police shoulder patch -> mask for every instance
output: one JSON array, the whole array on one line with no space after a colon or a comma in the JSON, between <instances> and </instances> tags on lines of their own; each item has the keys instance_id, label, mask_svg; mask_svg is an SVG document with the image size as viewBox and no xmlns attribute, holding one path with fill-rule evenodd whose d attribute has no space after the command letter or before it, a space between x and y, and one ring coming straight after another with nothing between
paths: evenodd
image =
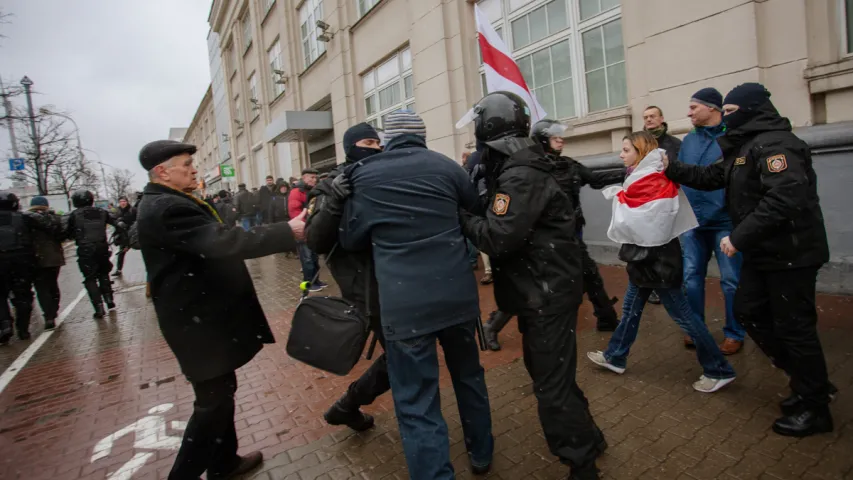
<instances>
[{"instance_id":1,"label":"police shoulder patch","mask_svg":"<svg viewBox=\"0 0 853 480\"><path fill-rule=\"evenodd\" d=\"M313 214L317 200L317 199L316 195L315 197L311 199L308 205L307 214L306 216L310 216Z\"/></svg>"},{"instance_id":2,"label":"police shoulder patch","mask_svg":"<svg viewBox=\"0 0 853 480\"><path fill-rule=\"evenodd\" d=\"M493 204L493 212L497 215L501 216L507 213L510 202L510 196L502 193L498 193L495 197Z\"/></svg>"},{"instance_id":3,"label":"police shoulder patch","mask_svg":"<svg viewBox=\"0 0 853 480\"><path fill-rule=\"evenodd\" d=\"M783 153L778 155L768 157L766 161L767 161L768 170L773 173L781 172L787 169L787 164L786 157Z\"/></svg>"},{"instance_id":4,"label":"police shoulder patch","mask_svg":"<svg viewBox=\"0 0 853 480\"><path fill-rule=\"evenodd\" d=\"M746 157L739 157L735 159L734 165L745 165L746 163Z\"/></svg>"}]
</instances>

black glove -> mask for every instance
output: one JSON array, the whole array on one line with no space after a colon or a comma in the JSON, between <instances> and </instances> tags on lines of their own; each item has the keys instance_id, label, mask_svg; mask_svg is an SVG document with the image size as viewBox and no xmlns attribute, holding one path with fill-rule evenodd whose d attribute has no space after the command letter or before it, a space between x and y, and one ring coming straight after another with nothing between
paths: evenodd
<instances>
[{"instance_id":1,"label":"black glove","mask_svg":"<svg viewBox=\"0 0 853 480\"><path fill-rule=\"evenodd\" d=\"M352 185L348 178L345 174L340 174L334 178L331 184L331 196L337 203L343 203L352 193Z\"/></svg>"}]
</instances>

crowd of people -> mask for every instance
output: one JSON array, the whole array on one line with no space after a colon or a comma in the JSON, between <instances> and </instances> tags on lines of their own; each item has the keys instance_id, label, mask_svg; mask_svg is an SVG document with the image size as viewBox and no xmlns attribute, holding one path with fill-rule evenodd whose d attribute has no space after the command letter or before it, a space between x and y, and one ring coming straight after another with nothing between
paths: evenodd
<instances>
[{"instance_id":1,"label":"crowd of people","mask_svg":"<svg viewBox=\"0 0 853 480\"><path fill-rule=\"evenodd\" d=\"M596 459L608 448L577 379L577 312L585 292L594 308L599 331L614 331L604 351L588 352L589 361L622 375L646 304L656 295L695 352L702 373L692 388L713 394L736 379L736 372L725 356L740 352L746 333L790 380L791 395L780 404L781 415L771 428L780 435L801 437L833 430L829 404L836 391L830 381L816 328L815 283L818 270L829 256L809 147L792 133L790 122L777 112L762 84L743 84L724 96L708 87L689 98L689 115L695 127L682 141L670 135L660 107L644 111L644 130L625 136L620 154L624 167L595 172L563 154L566 127L549 119L532 125L529 110L521 98L505 91L488 94L470 112L478 145L464 166L428 148L425 123L416 113L402 109L385 117L383 136L365 122L349 128L343 138L344 161L323 177L311 169L287 182L270 178L255 194L244 187L204 199L198 197L193 145L167 140L152 142L140 151L140 163L150 177L136 208L118 216L92 207L91 193L74 194L74 210L65 222L50 214L44 201L33 199L32 213L20 213L15 198L0 193L0 257L4 296L13 291L17 313L29 315L23 279L37 278L38 297L59 298L51 283L63 261L60 241L71 237L77 242L80 267L97 317L113 304L106 225L113 224L120 238L133 237L126 229L133 219L161 331L196 394L194 408L169 478L173 480L236 478L263 463L261 452L239 456L234 417L238 370L274 339L243 259L298 251L309 292L323 289L316 256L322 255L344 298L363 314L384 352L325 412L326 422L362 431L373 427L374 419L360 409L390 390L411 479L453 479L447 427L440 408L438 343L442 348L455 392L472 473L482 474L491 470L494 448L489 398L478 346L479 298L472 258L484 256L498 307L484 327L485 347L498 349L497 333L515 316L522 336L524 365L531 376L543 432L551 453L570 469L570 479L598 478ZM603 190L615 207L608 235L618 241L629 281L619 316L584 242L580 190L584 185ZM704 320L704 283L712 253L720 267L726 304L725 341L717 346ZM25 258L40 265L37 274L21 270ZM56 307L42 303L46 319L56 317ZM9 313L0 320L6 336Z\"/></svg>"}]
</instances>

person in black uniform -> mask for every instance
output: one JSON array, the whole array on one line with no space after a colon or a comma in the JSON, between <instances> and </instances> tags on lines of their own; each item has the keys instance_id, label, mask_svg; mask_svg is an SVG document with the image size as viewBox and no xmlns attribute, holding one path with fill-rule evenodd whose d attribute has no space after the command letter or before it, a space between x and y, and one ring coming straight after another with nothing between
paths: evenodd
<instances>
[{"instance_id":1,"label":"person in black uniform","mask_svg":"<svg viewBox=\"0 0 853 480\"><path fill-rule=\"evenodd\" d=\"M614 331L619 322L614 306L617 299L608 295L604 287L604 283L594 260L590 257L587 246L583 240L583 229L585 222L580 201L580 192L582 187L587 185L594 189L601 189L607 186L623 182L625 177L625 168L620 168L602 171L594 171L571 158L562 155L563 143L563 135L567 127L555 121L546 119L534 124L531 137L540 143L555 163L554 175L564 192L571 198L574 208L576 233L582 253L584 290L593 306L597 322L596 326L598 331Z\"/></svg>"},{"instance_id":2,"label":"person in black uniform","mask_svg":"<svg viewBox=\"0 0 853 480\"><path fill-rule=\"evenodd\" d=\"M576 235L574 206L554 177L555 166L539 143L530 138L530 112L523 100L513 93L494 92L482 98L469 114L475 123L475 137L487 145L483 160L491 203L484 218L465 211L460 213L463 232L481 250L487 253L493 263L495 297L500 311L518 316L520 330L523 336L523 353L525 365L533 380L541 424L551 452L571 468L571 479L594 479L599 474L594 460L607 448L603 435L591 416L586 399L576 381L576 328L578 308L582 300L583 254Z\"/></svg>"},{"instance_id":3,"label":"person in black uniform","mask_svg":"<svg viewBox=\"0 0 853 480\"><path fill-rule=\"evenodd\" d=\"M128 232L131 226L135 223L137 213L135 208L129 204L127 197L123 196L119 198L119 206L118 213L116 217L116 221L120 228L117 228L115 232L115 244L118 248L116 271L112 275L116 277L121 277L125 256L130 247Z\"/></svg>"},{"instance_id":4,"label":"person in black uniform","mask_svg":"<svg viewBox=\"0 0 853 480\"><path fill-rule=\"evenodd\" d=\"M723 153L722 161L709 166L687 165L669 158L666 175L674 181L699 190L726 189L726 204L734 225L731 235L721 240L721 249L729 256L743 252L743 267L734 303L735 317L775 365L789 375L792 394L780 404L783 415L773 424L773 431L782 435L801 437L834 430L828 403L835 388L829 383L826 363L816 328L817 316L815 301L816 277L819 269L830 257L809 146L792 133L790 121L780 115L770 100L770 92L760 83L746 83L734 88L724 99L726 134L718 139Z\"/></svg>"},{"instance_id":5,"label":"person in black uniform","mask_svg":"<svg viewBox=\"0 0 853 480\"><path fill-rule=\"evenodd\" d=\"M343 140L346 162L335 167L324 180L320 181L309 193L308 210L308 219L306 223L306 242L309 248L316 253L326 255L326 262L344 297L352 302L363 312L368 313L372 331L384 349L385 342L381 327L379 301L371 251L347 251L340 247L336 248L344 205L349 193L349 183L344 172L360 161L381 152L380 139L375 129L367 123L360 123L350 128L345 132ZM331 425L346 425L357 431L363 431L373 426L374 418L360 411L361 406L368 405L390 389L386 356L383 352L365 373L349 386L346 393L325 413L324 418Z\"/></svg>"},{"instance_id":6,"label":"person in black uniform","mask_svg":"<svg viewBox=\"0 0 853 480\"><path fill-rule=\"evenodd\" d=\"M104 210L93 206L95 196L88 190L77 190L72 195L72 203L75 209L69 216L66 234L68 238L74 239L77 245L78 266L84 278L84 284L94 309L94 318L99 319L105 317L104 301L108 309L115 309L112 287L109 275L112 268L109 246L106 234L106 225L111 225L117 229L121 229L114 217Z\"/></svg>"},{"instance_id":7,"label":"person in black uniform","mask_svg":"<svg viewBox=\"0 0 853 480\"><path fill-rule=\"evenodd\" d=\"M55 322L58 316L61 296L58 280L61 267L65 265L64 251L62 245L64 231L61 217L51 210L47 198L40 196L32 197L28 214L44 228L33 230L32 242L37 263L37 268L33 283L42 310L45 323L45 330L55 329Z\"/></svg>"},{"instance_id":8,"label":"person in black uniform","mask_svg":"<svg viewBox=\"0 0 853 480\"><path fill-rule=\"evenodd\" d=\"M19 339L26 340L30 338L29 328L30 318L33 308L33 300L32 283L36 272L37 262L33 246L33 229L39 227L33 217L19 212L19 201L16 195L7 191L0 191L0 302L0 345L6 345L13 334L11 322L12 318L8 301L10 292L15 296L12 302L16 310L15 325Z\"/></svg>"}]
</instances>

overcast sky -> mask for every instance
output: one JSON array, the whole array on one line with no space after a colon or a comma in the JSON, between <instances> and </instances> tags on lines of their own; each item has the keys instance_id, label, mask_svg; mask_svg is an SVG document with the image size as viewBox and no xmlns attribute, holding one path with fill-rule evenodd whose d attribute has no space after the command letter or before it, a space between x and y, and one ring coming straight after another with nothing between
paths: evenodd
<instances>
[{"instance_id":1,"label":"overcast sky","mask_svg":"<svg viewBox=\"0 0 853 480\"><path fill-rule=\"evenodd\" d=\"M0 40L0 70L4 83L18 84L25 74L34 81L34 107L50 105L73 116L79 126L83 147L96 151L97 155L86 152L88 157L116 167L129 169L136 174L134 187L144 186L145 175L138 163L138 150L148 141L166 138L170 127L188 127L210 81L209 64L206 39L209 29L207 19L212 0L3 0L0 5L4 13L12 14L0 31L6 38ZM8 131L3 127L0 131L0 148L4 157L0 166L0 185L7 186L8 162L10 147Z\"/></svg>"}]
</instances>

